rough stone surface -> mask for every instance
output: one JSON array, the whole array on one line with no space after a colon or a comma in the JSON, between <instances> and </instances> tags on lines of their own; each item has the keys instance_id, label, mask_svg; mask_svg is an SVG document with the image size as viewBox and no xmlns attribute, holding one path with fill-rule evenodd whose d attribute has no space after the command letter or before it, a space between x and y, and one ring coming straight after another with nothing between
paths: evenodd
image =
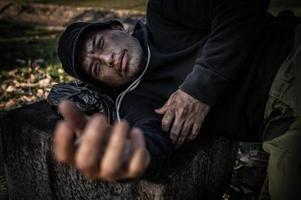
<instances>
[{"instance_id":1,"label":"rough stone surface","mask_svg":"<svg viewBox=\"0 0 301 200\"><path fill-rule=\"evenodd\" d=\"M235 158L237 146L235 142L224 138L218 137L213 138L203 137L176 151L171 159L170 164L160 176L151 181L145 180L120 183L111 183L99 181L89 181L78 171L70 167L57 163L53 157L52 146L52 135L54 126L59 118L57 114L48 105L45 101L37 103L14 110L9 112L3 117L1 131L8 190L10 199L96 199L187 199L191 200L196 199L222 199L223 192L231 177L231 173Z\"/></svg>"}]
</instances>

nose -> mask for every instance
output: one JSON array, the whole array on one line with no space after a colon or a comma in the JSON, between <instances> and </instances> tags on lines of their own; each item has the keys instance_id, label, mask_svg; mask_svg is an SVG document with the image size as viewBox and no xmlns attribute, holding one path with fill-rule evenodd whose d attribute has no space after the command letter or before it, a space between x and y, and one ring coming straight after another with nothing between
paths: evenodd
<instances>
[{"instance_id":1,"label":"nose","mask_svg":"<svg viewBox=\"0 0 301 200\"><path fill-rule=\"evenodd\" d=\"M96 52L93 52L95 53L89 53L88 56L89 57L92 59L94 59L100 61L100 63L102 63L108 66L109 67L113 67L114 65L114 55L113 51L112 53Z\"/></svg>"}]
</instances>

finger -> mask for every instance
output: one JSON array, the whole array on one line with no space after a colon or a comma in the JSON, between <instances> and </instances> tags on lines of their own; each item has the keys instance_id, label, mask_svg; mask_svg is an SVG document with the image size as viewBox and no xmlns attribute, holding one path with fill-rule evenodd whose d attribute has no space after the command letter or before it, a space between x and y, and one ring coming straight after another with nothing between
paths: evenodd
<instances>
[{"instance_id":1,"label":"finger","mask_svg":"<svg viewBox=\"0 0 301 200\"><path fill-rule=\"evenodd\" d=\"M74 152L73 143L75 135L74 136L74 131L68 123L64 121L62 121L58 123L54 134L54 152L56 157L58 161L69 164L73 165L73 160Z\"/></svg>"},{"instance_id":2,"label":"finger","mask_svg":"<svg viewBox=\"0 0 301 200\"><path fill-rule=\"evenodd\" d=\"M181 117L182 116L180 116L176 114L176 115L175 119L171 128L170 135L171 141L172 139L173 144L177 144L177 141L179 137L183 137L180 134L184 121Z\"/></svg>"},{"instance_id":3,"label":"finger","mask_svg":"<svg viewBox=\"0 0 301 200\"><path fill-rule=\"evenodd\" d=\"M162 114L166 113L169 107L171 100L169 99L161 108L155 109L155 112L158 114Z\"/></svg>"},{"instance_id":4,"label":"finger","mask_svg":"<svg viewBox=\"0 0 301 200\"><path fill-rule=\"evenodd\" d=\"M98 114L97 114L92 116L92 117L87 124L86 129L85 129L81 138L81 142L75 157L76 165L76 167L80 170L86 175L91 178L93 178L97 176L99 159L100 155L100 150L106 131L109 126L107 119L104 115Z\"/></svg>"},{"instance_id":5,"label":"finger","mask_svg":"<svg viewBox=\"0 0 301 200\"><path fill-rule=\"evenodd\" d=\"M181 146L189 136L189 133L192 128L192 126L190 122L188 121L186 121L183 126L179 137L177 141L176 146L177 147Z\"/></svg>"},{"instance_id":6,"label":"finger","mask_svg":"<svg viewBox=\"0 0 301 200\"><path fill-rule=\"evenodd\" d=\"M122 161L122 157L124 149L126 142L127 135L129 127L127 123L128 122L122 121L120 122L115 124L112 131L110 140L101 163L100 176L102 178L108 180L112 180L116 178L121 171L122 170L121 168L123 163Z\"/></svg>"},{"instance_id":7,"label":"finger","mask_svg":"<svg viewBox=\"0 0 301 200\"><path fill-rule=\"evenodd\" d=\"M143 133L139 128L134 128L131 132L131 137L133 152L132 157L129 163L128 170L128 178L136 178L140 177L148 166L150 162L150 156L146 148Z\"/></svg>"},{"instance_id":8,"label":"finger","mask_svg":"<svg viewBox=\"0 0 301 200\"><path fill-rule=\"evenodd\" d=\"M191 134L189 137L189 141L194 140L196 138L200 131L201 125L201 123L195 123L193 126Z\"/></svg>"},{"instance_id":9,"label":"finger","mask_svg":"<svg viewBox=\"0 0 301 200\"><path fill-rule=\"evenodd\" d=\"M173 111L169 109L165 114L162 119L162 129L167 132L169 131L175 116L174 112Z\"/></svg>"},{"instance_id":10,"label":"finger","mask_svg":"<svg viewBox=\"0 0 301 200\"><path fill-rule=\"evenodd\" d=\"M177 147L178 145L178 140L183 137L186 138L186 135L183 135L181 130L184 123L184 119L186 119L187 112L186 109L181 108L177 108L176 113L175 119L172 127L171 130L170 136L173 142ZM190 122L190 121L191 120L187 121Z\"/></svg>"},{"instance_id":11,"label":"finger","mask_svg":"<svg viewBox=\"0 0 301 200\"><path fill-rule=\"evenodd\" d=\"M84 129L87 122L87 120L85 116L78 108L73 101L63 100L59 105L59 111L62 115L66 121L67 121L74 127L76 132L80 132ZM77 136L79 136L78 134Z\"/></svg>"}]
</instances>

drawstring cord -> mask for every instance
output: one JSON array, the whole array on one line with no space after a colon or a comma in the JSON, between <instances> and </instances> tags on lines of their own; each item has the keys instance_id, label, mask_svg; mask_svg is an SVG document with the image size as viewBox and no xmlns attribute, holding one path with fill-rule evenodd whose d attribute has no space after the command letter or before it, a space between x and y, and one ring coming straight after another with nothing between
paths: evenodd
<instances>
[{"instance_id":1,"label":"drawstring cord","mask_svg":"<svg viewBox=\"0 0 301 200\"><path fill-rule=\"evenodd\" d=\"M149 46L147 46L148 55L146 67L145 68L141 75L124 91L120 94L118 96L115 102L115 106L116 110L117 120L120 122L121 119L120 118L119 112L121 104L123 99L126 94L132 91L136 88L137 88L142 79L143 76L146 72L149 66L150 60L151 55L150 52Z\"/></svg>"}]
</instances>

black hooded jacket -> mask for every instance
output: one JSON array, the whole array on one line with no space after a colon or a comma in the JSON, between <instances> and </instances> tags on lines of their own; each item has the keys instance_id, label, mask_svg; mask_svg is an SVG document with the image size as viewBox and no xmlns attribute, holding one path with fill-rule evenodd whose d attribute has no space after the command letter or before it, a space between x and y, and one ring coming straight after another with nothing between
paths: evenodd
<instances>
[{"instance_id":1,"label":"black hooded jacket","mask_svg":"<svg viewBox=\"0 0 301 200\"><path fill-rule=\"evenodd\" d=\"M295 23L267 16L268 0L149 0L147 10L147 28L149 36L149 44L151 51L151 61L150 66L139 87L133 92L141 99L145 98L152 102L150 110L161 107L167 100L171 94L179 88L199 100L212 106L201 131L210 134L223 135L242 140L256 140L260 138L261 128L263 124L263 115L270 85L280 65L292 48Z\"/></svg>"},{"instance_id":2,"label":"black hooded jacket","mask_svg":"<svg viewBox=\"0 0 301 200\"><path fill-rule=\"evenodd\" d=\"M297 21L268 16L266 10L269 2L262 0L202 0L191 0L187 1L175 0L149 0L146 25L140 22L136 26L133 36L139 39L145 51L147 44L150 49L150 64L138 87L126 95L121 105L120 116L130 122L132 126L140 127L144 131L149 148L152 155L152 164L149 171L157 171L168 158L173 148L167 134L161 130L161 122L162 116L155 113L154 109L161 107L168 99L171 94L180 88L192 96L212 106L211 110L201 130L202 134L221 135L241 140L258 141L261 136L261 129L263 125L263 115L271 83L281 64L293 46L294 29Z\"/></svg>"},{"instance_id":3,"label":"black hooded jacket","mask_svg":"<svg viewBox=\"0 0 301 200\"><path fill-rule=\"evenodd\" d=\"M280 65L292 47L295 23L291 23L273 18L268 19L266 12L268 5L267 0L148 0L147 23L138 22L132 35L137 38L146 54L150 49L150 62L146 72L137 88L125 95L119 111L120 117L127 120L131 125L142 129L146 139L147 147L151 154L152 162L145 176L150 176L164 166L173 149L168 133L163 132L161 128L162 115L155 114L154 110L161 107L168 99L173 92L180 88L197 99L212 106L201 130L202 134L221 135L242 140L256 140L260 138L261 128L263 124L263 115L270 85Z\"/></svg>"}]
</instances>

